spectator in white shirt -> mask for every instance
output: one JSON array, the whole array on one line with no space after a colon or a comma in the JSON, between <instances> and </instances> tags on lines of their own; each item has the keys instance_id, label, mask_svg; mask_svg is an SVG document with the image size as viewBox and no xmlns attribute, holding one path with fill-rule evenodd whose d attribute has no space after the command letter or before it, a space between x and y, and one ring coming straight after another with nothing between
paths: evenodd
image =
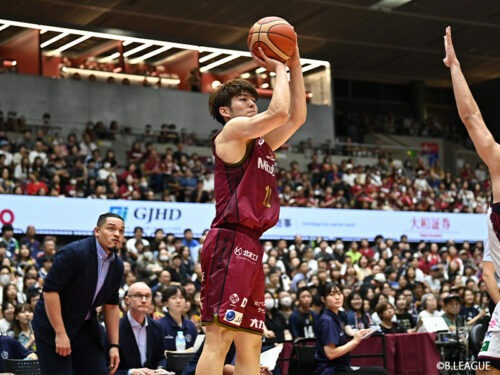
<instances>
[{"instance_id":1,"label":"spectator in white shirt","mask_svg":"<svg viewBox=\"0 0 500 375\"><path fill-rule=\"evenodd\" d=\"M140 227L135 227L134 230L134 237L126 241L126 246L129 252L136 254L138 253L135 245L137 241L141 241L144 246L149 246L149 241L143 238L143 229Z\"/></svg>"}]
</instances>

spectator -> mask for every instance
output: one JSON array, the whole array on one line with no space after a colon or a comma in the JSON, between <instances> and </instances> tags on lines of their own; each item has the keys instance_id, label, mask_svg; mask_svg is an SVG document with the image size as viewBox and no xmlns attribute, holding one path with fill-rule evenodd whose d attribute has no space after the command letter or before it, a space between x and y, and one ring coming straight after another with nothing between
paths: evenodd
<instances>
[{"instance_id":1,"label":"spectator","mask_svg":"<svg viewBox=\"0 0 500 375\"><path fill-rule=\"evenodd\" d=\"M292 336L289 330L288 324L286 319L282 312L277 309L276 302L274 298L270 292L266 291L264 295L264 302L266 313L266 317L264 327L264 343L276 341L291 340Z\"/></svg>"},{"instance_id":2,"label":"spectator","mask_svg":"<svg viewBox=\"0 0 500 375\"><path fill-rule=\"evenodd\" d=\"M36 230L34 226L32 225L28 225L26 231L26 235L22 238L21 239L21 244L26 244L28 247L30 251L30 256L36 256L36 255L39 251L40 247L40 243L39 242L36 238Z\"/></svg>"},{"instance_id":3,"label":"spectator","mask_svg":"<svg viewBox=\"0 0 500 375\"><path fill-rule=\"evenodd\" d=\"M129 292L125 298L125 302L128 307L127 315L120 319L119 331L120 355L120 361L117 374L139 375L153 373L159 374L163 372L157 369L166 369L166 362L164 353L162 328L160 324L152 319L148 315L151 307L152 295L150 288L145 283L135 283L130 286Z\"/></svg>"},{"instance_id":4,"label":"spectator","mask_svg":"<svg viewBox=\"0 0 500 375\"><path fill-rule=\"evenodd\" d=\"M396 308L395 312L396 318L398 323L406 329L408 333L415 332L416 320L413 315L408 312L407 307L407 298L404 293L411 293L410 289L399 293L396 298ZM413 295L409 294L409 298L413 299Z\"/></svg>"},{"instance_id":5,"label":"spectator","mask_svg":"<svg viewBox=\"0 0 500 375\"><path fill-rule=\"evenodd\" d=\"M422 319L429 317L437 317L441 316L438 310L438 306L436 298L433 294L430 293L423 295L421 303L422 311L419 313L417 323L417 331L422 324Z\"/></svg>"},{"instance_id":6,"label":"spectator","mask_svg":"<svg viewBox=\"0 0 500 375\"><path fill-rule=\"evenodd\" d=\"M381 321L379 327L381 331L385 334L404 333L408 333L405 327L397 322L393 322L394 312L394 308L392 304L388 302L382 302L377 305L375 310L379 317Z\"/></svg>"},{"instance_id":7,"label":"spectator","mask_svg":"<svg viewBox=\"0 0 500 375\"><path fill-rule=\"evenodd\" d=\"M14 230L12 224L4 224L2 227L2 237L0 241L5 243L6 245L7 253L6 255L10 258L18 251L19 247L19 243L15 237L14 239Z\"/></svg>"},{"instance_id":8,"label":"spectator","mask_svg":"<svg viewBox=\"0 0 500 375\"><path fill-rule=\"evenodd\" d=\"M33 318L33 307L29 304L25 303L16 306L14 314L14 320L12 324L13 337L18 340L21 345L27 349L34 349L35 339L34 333L31 327L31 322Z\"/></svg>"},{"instance_id":9,"label":"spectator","mask_svg":"<svg viewBox=\"0 0 500 375\"><path fill-rule=\"evenodd\" d=\"M1 335L0 336L5 335L10 331L12 330L12 324L14 320L14 316L15 308L16 305L8 301L4 301L2 304L2 309L1 307L3 317L0 320L0 331Z\"/></svg>"},{"instance_id":10,"label":"spectator","mask_svg":"<svg viewBox=\"0 0 500 375\"><path fill-rule=\"evenodd\" d=\"M187 295L183 287L171 285L163 293L163 302L168 311L165 316L158 321L161 325L164 337L164 350L177 351L175 340L178 331L182 331L186 342L186 349L193 347L197 336L197 332L194 324L190 320L183 317L182 314L185 307Z\"/></svg>"},{"instance_id":11,"label":"spectator","mask_svg":"<svg viewBox=\"0 0 500 375\"><path fill-rule=\"evenodd\" d=\"M359 292L352 292L347 298L347 324L351 326L353 329L358 330L369 328L374 325L369 313L365 311L364 306L363 300Z\"/></svg>"},{"instance_id":12,"label":"spectator","mask_svg":"<svg viewBox=\"0 0 500 375\"><path fill-rule=\"evenodd\" d=\"M183 245L188 247L191 251L191 258L192 258L194 262L198 261L198 254L193 251L192 250L192 249L196 249L199 244L199 242L195 239L194 238L192 231L190 228L188 228L184 230L184 237L182 241Z\"/></svg>"},{"instance_id":13,"label":"spectator","mask_svg":"<svg viewBox=\"0 0 500 375\"><path fill-rule=\"evenodd\" d=\"M137 250L135 246L138 241L142 242L144 246L149 246L149 241L144 238L143 237L143 231L142 227L135 227L134 230L134 237L127 240L126 245L128 251L135 254L138 254Z\"/></svg>"},{"instance_id":14,"label":"spectator","mask_svg":"<svg viewBox=\"0 0 500 375\"><path fill-rule=\"evenodd\" d=\"M315 325L317 322L318 317L316 313L311 310L312 300L312 294L310 290L307 288L302 288L297 291L297 299L299 303L298 309L293 312L290 317L289 320L290 331L294 339L301 338L308 338L315 337L314 334Z\"/></svg>"}]
</instances>

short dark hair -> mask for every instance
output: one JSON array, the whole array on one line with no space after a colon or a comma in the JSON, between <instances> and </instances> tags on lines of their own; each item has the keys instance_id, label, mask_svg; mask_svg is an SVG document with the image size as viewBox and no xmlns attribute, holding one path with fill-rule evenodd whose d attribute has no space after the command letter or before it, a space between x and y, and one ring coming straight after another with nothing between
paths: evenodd
<instances>
[{"instance_id":1,"label":"short dark hair","mask_svg":"<svg viewBox=\"0 0 500 375\"><path fill-rule=\"evenodd\" d=\"M123 218L119 215L111 212L109 212L100 215L97 222L97 227L102 227L105 223L108 217L109 218L117 218L123 221L124 222Z\"/></svg>"},{"instance_id":2,"label":"short dark hair","mask_svg":"<svg viewBox=\"0 0 500 375\"><path fill-rule=\"evenodd\" d=\"M324 286L323 288L319 288L319 293L322 297L326 298L332 291L337 291L342 292L342 289L338 283L334 282L327 282Z\"/></svg>"},{"instance_id":3,"label":"short dark hair","mask_svg":"<svg viewBox=\"0 0 500 375\"><path fill-rule=\"evenodd\" d=\"M252 84L243 79L234 79L220 85L210 94L209 101L209 110L211 115L215 120L224 125L226 122L218 110L222 107L230 107L232 98L247 92L250 95L256 100L258 99L258 93Z\"/></svg>"},{"instance_id":4,"label":"short dark hair","mask_svg":"<svg viewBox=\"0 0 500 375\"><path fill-rule=\"evenodd\" d=\"M377 304L377 307L376 305L375 310L378 316L382 319L382 314L390 307L392 307L394 310L394 306L389 302L385 301Z\"/></svg>"},{"instance_id":5,"label":"short dark hair","mask_svg":"<svg viewBox=\"0 0 500 375\"><path fill-rule=\"evenodd\" d=\"M192 230L190 228L186 228L184 231L184 236L187 232L191 232L192 234Z\"/></svg>"},{"instance_id":6,"label":"short dark hair","mask_svg":"<svg viewBox=\"0 0 500 375\"><path fill-rule=\"evenodd\" d=\"M296 293L297 299L299 299L300 295L304 292L308 292L312 297L312 293L311 290L307 287L302 287L298 289Z\"/></svg>"},{"instance_id":7,"label":"short dark hair","mask_svg":"<svg viewBox=\"0 0 500 375\"><path fill-rule=\"evenodd\" d=\"M184 287L177 285L170 285L163 291L162 298L162 302L167 302L169 298L177 294L178 291L180 291L182 295L186 300L187 298L187 294L184 288Z\"/></svg>"}]
</instances>

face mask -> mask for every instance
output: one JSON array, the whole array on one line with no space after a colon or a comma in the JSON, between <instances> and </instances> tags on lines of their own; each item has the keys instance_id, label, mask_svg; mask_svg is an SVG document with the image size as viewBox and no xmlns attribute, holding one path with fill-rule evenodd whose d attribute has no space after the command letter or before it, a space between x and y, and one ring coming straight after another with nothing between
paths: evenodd
<instances>
[{"instance_id":1,"label":"face mask","mask_svg":"<svg viewBox=\"0 0 500 375\"><path fill-rule=\"evenodd\" d=\"M344 245L342 244L337 244L336 247L336 249L341 250L343 250L344 249Z\"/></svg>"},{"instance_id":2,"label":"face mask","mask_svg":"<svg viewBox=\"0 0 500 375\"><path fill-rule=\"evenodd\" d=\"M169 257L167 256L160 256L159 259L161 261L168 261L169 259Z\"/></svg>"},{"instance_id":3,"label":"face mask","mask_svg":"<svg viewBox=\"0 0 500 375\"><path fill-rule=\"evenodd\" d=\"M145 188L148 187L148 182L141 182L140 186Z\"/></svg>"},{"instance_id":4,"label":"face mask","mask_svg":"<svg viewBox=\"0 0 500 375\"><path fill-rule=\"evenodd\" d=\"M10 282L10 276L6 274L4 274L0 276L0 283L5 286L6 285Z\"/></svg>"},{"instance_id":5,"label":"face mask","mask_svg":"<svg viewBox=\"0 0 500 375\"><path fill-rule=\"evenodd\" d=\"M271 245L266 245L268 246L264 246L263 249L266 251L268 251L273 248L272 247Z\"/></svg>"},{"instance_id":6,"label":"face mask","mask_svg":"<svg viewBox=\"0 0 500 375\"><path fill-rule=\"evenodd\" d=\"M284 297L280 299L280 301L281 305L287 307L291 306L292 301L291 298L292 297Z\"/></svg>"},{"instance_id":7,"label":"face mask","mask_svg":"<svg viewBox=\"0 0 500 375\"><path fill-rule=\"evenodd\" d=\"M125 292L123 289L119 289L119 297L120 299L124 298Z\"/></svg>"},{"instance_id":8,"label":"face mask","mask_svg":"<svg viewBox=\"0 0 500 375\"><path fill-rule=\"evenodd\" d=\"M272 299L267 299L266 298L265 303L266 310L270 310L274 308L275 304L274 300Z\"/></svg>"},{"instance_id":9,"label":"face mask","mask_svg":"<svg viewBox=\"0 0 500 375\"><path fill-rule=\"evenodd\" d=\"M145 253L144 251L143 257L147 260L149 261L153 259L153 253L150 251L146 251Z\"/></svg>"}]
</instances>

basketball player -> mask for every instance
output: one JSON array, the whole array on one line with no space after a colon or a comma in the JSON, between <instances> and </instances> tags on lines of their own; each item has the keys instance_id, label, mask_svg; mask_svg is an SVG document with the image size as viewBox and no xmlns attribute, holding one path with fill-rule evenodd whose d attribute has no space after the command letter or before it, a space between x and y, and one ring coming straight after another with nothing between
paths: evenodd
<instances>
[{"instance_id":1,"label":"basketball player","mask_svg":"<svg viewBox=\"0 0 500 375\"><path fill-rule=\"evenodd\" d=\"M201 262L203 274L201 294L202 324L206 326L206 343L196 369L196 375L222 375L225 356L233 340L236 346L236 359L234 375L259 375L259 362L265 317L264 289L265 283L262 265L263 249L259 241L260 236L277 222L279 215L279 200L276 184L274 151L287 141L305 121L306 115L305 91L298 47L286 64L290 69L290 83L288 79L285 64L269 58L259 48L260 56L252 55L257 64L277 74L272 98L267 110L259 114L256 106L257 92L251 84L241 79L235 79L217 87L208 100L211 115L225 127L212 138L212 147L215 159L215 185L216 215L205 241L201 255Z\"/></svg>"},{"instance_id":2,"label":"basketball player","mask_svg":"<svg viewBox=\"0 0 500 375\"><path fill-rule=\"evenodd\" d=\"M444 39L446 56L443 61L446 66L450 68L454 93L460 118L465 125L479 155L488 168L491 180L493 202L487 213L488 243L490 261L484 262L484 272L495 272L500 275L500 145L494 139L483 120L481 113L471 93L461 69L453 47L451 36L451 28L447 27ZM488 283L488 292L496 304L482 347L478 355L478 361L490 362L489 371L478 369L477 374L500 374L500 308L498 287L495 288L494 283Z\"/></svg>"}]
</instances>

